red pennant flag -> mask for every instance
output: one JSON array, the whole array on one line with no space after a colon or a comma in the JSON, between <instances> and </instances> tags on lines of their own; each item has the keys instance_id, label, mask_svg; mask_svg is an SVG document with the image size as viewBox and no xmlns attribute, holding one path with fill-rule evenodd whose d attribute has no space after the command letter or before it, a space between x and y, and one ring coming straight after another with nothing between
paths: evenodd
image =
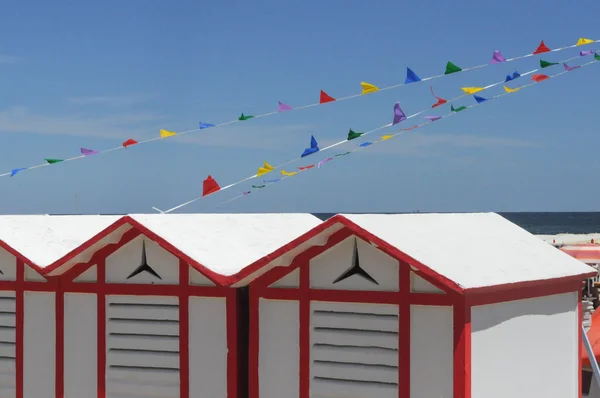
<instances>
[{"instance_id":1,"label":"red pennant flag","mask_svg":"<svg viewBox=\"0 0 600 398\"><path fill-rule=\"evenodd\" d=\"M322 90L320 92L320 102L318 103L322 104L335 101L335 98L334 98L330 96Z\"/></svg>"},{"instance_id":2,"label":"red pennant flag","mask_svg":"<svg viewBox=\"0 0 600 398\"><path fill-rule=\"evenodd\" d=\"M545 45L545 44L543 40L542 39L541 43L533 54L539 54L552 51Z\"/></svg>"},{"instance_id":3,"label":"red pennant flag","mask_svg":"<svg viewBox=\"0 0 600 398\"><path fill-rule=\"evenodd\" d=\"M221 189L218 183L209 175L203 182L203 192L202 196L206 196L213 193L218 191Z\"/></svg>"},{"instance_id":4,"label":"red pennant flag","mask_svg":"<svg viewBox=\"0 0 600 398\"><path fill-rule=\"evenodd\" d=\"M544 81L545 80L549 78L547 75L543 74L535 74L533 75L532 76L532 80L538 82Z\"/></svg>"},{"instance_id":5,"label":"red pennant flag","mask_svg":"<svg viewBox=\"0 0 600 398\"><path fill-rule=\"evenodd\" d=\"M432 105L432 108L436 108L435 107L445 104L448 101L435 95L433 90L432 86L430 86L430 90L432 94L438 101L436 104Z\"/></svg>"},{"instance_id":6,"label":"red pennant flag","mask_svg":"<svg viewBox=\"0 0 600 398\"><path fill-rule=\"evenodd\" d=\"M135 140L130 138L122 143L122 146L126 148L126 147L137 144L139 143Z\"/></svg>"},{"instance_id":7,"label":"red pennant flag","mask_svg":"<svg viewBox=\"0 0 600 398\"><path fill-rule=\"evenodd\" d=\"M308 169L310 169L314 167L314 163L313 165L303 166L299 166L298 169L302 171Z\"/></svg>"}]
</instances>

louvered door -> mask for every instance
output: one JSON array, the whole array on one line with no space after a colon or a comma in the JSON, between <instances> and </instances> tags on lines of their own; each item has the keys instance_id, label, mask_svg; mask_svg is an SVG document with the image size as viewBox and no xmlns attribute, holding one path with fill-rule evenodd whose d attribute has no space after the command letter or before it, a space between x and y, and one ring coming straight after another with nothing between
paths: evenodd
<instances>
[{"instance_id":1,"label":"louvered door","mask_svg":"<svg viewBox=\"0 0 600 398\"><path fill-rule=\"evenodd\" d=\"M311 379L310 389L312 398L362 398L367 397L388 398L398 398L398 332L399 328L398 307L391 305L345 303L311 302L311 367L310 371Z\"/></svg>"},{"instance_id":2,"label":"louvered door","mask_svg":"<svg viewBox=\"0 0 600 398\"><path fill-rule=\"evenodd\" d=\"M179 361L179 314L178 297L137 296L107 296L106 384L107 398L135 398L139 397L166 398L179 398L180 388Z\"/></svg>"},{"instance_id":3,"label":"louvered door","mask_svg":"<svg viewBox=\"0 0 600 398\"><path fill-rule=\"evenodd\" d=\"M16 298L14 292L1 291L0 294L0 397L10 398L15 396L16 390Z\"/></svg>"}]
</instances>

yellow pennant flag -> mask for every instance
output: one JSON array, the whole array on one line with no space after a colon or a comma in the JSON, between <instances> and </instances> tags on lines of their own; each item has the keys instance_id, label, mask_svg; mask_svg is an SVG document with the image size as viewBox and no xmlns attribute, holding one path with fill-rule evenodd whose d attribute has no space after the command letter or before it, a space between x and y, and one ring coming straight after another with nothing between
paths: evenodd
<instances>
[{"instance_id":1,"label":"yellow pennant flag","mask_svg":"<svg viewBox=\"0 0 600 398\"><path fill-rule=\"evenodd\" d=\"M171 132L166 130L160 130L160 136L163 138L167 137L174 136L178 133L174 132Z\"/></svg>"},{"instance_id":2,"label":"yellow pennant flag","mask_svg":"<svg viewBox=\"0 0 600 398\"><path fill-rule=\"evenodd\" d=\"M362 95L372 93L379 91L379 88L371 84L365 82L361 82L362 90Z\"/></svg>"},{"instance_id":3,"label":"yellow pennant flag","mask_svg":"<svg viewBox=\"0 0 600 398\"><path fill-rule=\"evenodd\" d=\"M274 170L274 167L269 164L265 161L263 167L259 167L257 172L257 176L259 176L270 172Z\"/></svg>"},{"instance_id":4,"label":"yellow pennant flag","mask_svg":"<svg viewBox=\"0 0 600 398\"><path fill-rule=\"evenodd\" d=\"M387 140L393 137L393 135L385 135L380 138L383 140Z\"/></svg>"},{"instance_id":5,"label":"yellow pennant flag","mask_svg":"<svg viewBox=\"0 0 600 398\"><path fill-rule=\"evenodd\" d=\"M298 173L296 172L288 172L284 170L282 170L281 173L282 175L286 176L290 177L288 176L292 176Z\"/></svg>"},{"instance_id":6,"label":"yellow pennant flag","mask_svg":"<svg viewBox=\"0 0 600 398\"><path fill-rule=\"evenodd\" d=\"M461 88L465 93L466 94L474 94L478 92L482 91L485 89L482 87L465 87Z\"/></svg>"},{"instance_id":7,"label":"yellow pennant flag","mask_svg":"<svg viewBox=\"0 0 600 398\"><path fill-rule=\"evenodd\" d=\"M521 89L519 88L512 89L508 87L505 84L504 88L507 93L512 93L517 91Z\"/></svg>"},{"instance_id":8,"label":"yellow pennant flag","mask_svg":"<svg viewBox=\"0 0 600 398\"><path fill-rule=\"evenodd\" d=\"M581 37L583 38L579 38L578 43L577 41L576 46L580 46L589 44L594 43L594 40L589 39L585 38Z\"/></svg>"}]
</instances>

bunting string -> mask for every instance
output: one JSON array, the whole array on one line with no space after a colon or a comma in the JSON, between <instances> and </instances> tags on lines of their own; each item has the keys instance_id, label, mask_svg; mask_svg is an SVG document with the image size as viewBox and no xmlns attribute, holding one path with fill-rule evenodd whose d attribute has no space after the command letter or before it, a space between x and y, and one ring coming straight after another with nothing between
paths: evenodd
<instances>
[{"instance_id":1,"label":"bunting string","mask_svg":"<svg viewBox=\"0 0 600 398\"><path fill-rule=\"evenodd\" d=\"M593 64L597 64L598 58L594 61L590 61L581 65L573 67L565 66L564 71L551 75L543 75L536 77L532 77L531 82L520 87L513 91L506 91L497 95L487 98L482 101L476 99L476 103L471 105L460 107L463 109L452 109L450 113L442 116L437 116L433 118L412 127L400 130L393 134L383 136L378 140L371 142L364 142L353 149L344 153L325 159L327 161L332 161L379 143L386 141L408 132L422 127L432 123L438 120L453 116L462 111L478 107L485 102L489 102L514 93L522 89L530 87L537 84L563 75L573 70L582 68ZM314 168L305 168L289 176L283 176L279 179L268 181L264 181L264 185L254 186L250 190L232 198L222 202L215 207L219 207L245 197L250 194L253 190L266 187L275 183L289 178L296 174L303 173Z\"/></svg>"},{"instance_id":2,"label":"bunting string","mask_svg":"<svg viewBox=\"0 0 600 398\"><path fill-rule=\"evenodd\" d=\"M88 148L80 148L80 155L67 158L46 158L43 163L28 167L15 168L8 172L0 174L0 177L13 176L22 171L31 170L67 162L83 159L93 155L100 155L128 148L133 146L198 132L208 128L221 127L244 121L270 116L291 111L305 109L333 102L338 102L355 98L368 94L395 89L409 84L429 81L443 77L450 74L475 70L491 65L515 61L541 54L561 51L600 42L600 40L594 40L582 37L578 39L577 44L551 49L542 41L533 53L505 59L500 50L493 51L491 62L471 67L462 68L451 62L446 63L445 73L432 76L421 78L413 71L407 67L405 82L381 88L369 83L361 82L362 91L358 94L335 98L321 90L318 102L297 107L293 107L279 101L277 110L257 115L250 115L242 113L237 119L215 124L200 122L199 128L181 132L175 132L161 129L159 136L143 140L127 139L119 146L103 150L96 150ZM580 51L580 56L591 55L595 50Z\"/></svg>"},{"instance_id":3,"label":"bunting string","mask_svg":"<svg viewBox=\"0 0 600 398\"><path fill-rule=\"evenodd\" d=\"M405 120L413 118L427 112L430 108L428 108L407 116L403 112L398 102L394 107L394 118L392 122L368 131L358 133L350 129L347 138L323 148L309 148L300 156L278 165L273 166L266 162L260 167L256 173L228 185L222 187L216 186L214 190L208 192L204 188L202 195L167 210L163 211L155 207L153 209L162 213L169 213L184 207L212 194L226 190L270 172L279 169L303 159L307 156L317 152L323 152L348 142L359 137L364 137L368 135L392 126ZM448 100L436 96L431 88L432 95L439 101L431 107L434 108L440 105L448 103L450 104L472 94L477 103L483 102L487 99L474 94L482 92L496 86L504 84L505 95L520 90L520 88L510 89L506 83L521 77L532 75L533 78L540 79L536 73L542 69L563 63L566 72L578 67L569 67L566 63L581 57L577 56L558 62L549 63L543 60L540 61L540 67L531 70L521 74L516 72L506 77L506 79L481 87L466 87L462 88L463 94ZM427 116L429 123L437 120L441 117L433 116ZM460 107L455 109L452 105L451 112L459 112L465 109L465 107ZM285 177L294 176L282 169L281 174ZM600 60L600 56L594 53L595 60L592 63ZM411 127L404 130L410 130L416 127ZM316 142L313 136L310 140ZM305 170L299 167L300 172ZM319 163L318 168L323 165Z\"/></svg>"}]
</instances>

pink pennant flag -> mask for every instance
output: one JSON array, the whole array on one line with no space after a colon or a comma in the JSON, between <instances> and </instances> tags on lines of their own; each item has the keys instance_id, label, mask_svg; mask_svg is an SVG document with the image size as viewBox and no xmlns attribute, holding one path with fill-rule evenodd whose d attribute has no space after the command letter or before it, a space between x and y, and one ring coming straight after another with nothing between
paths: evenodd
<instances>
[{"instance_id":1,"label":"pink pennant flag","mask_svg":"<svg viewBox=\"0 0 600 398\"><path fill-rule=\"evenodd\" d=\"M438 120L442 118L441 116L425 116L425 119L427 119L432 122Z\"/></svg>"},{"instance_id":2,"label":"pink pennant flag","mask_svg":"<svg viewBox=\"0 0 600 398\"><path fill-rule=\"evenodd\" d=\"M96 154L98 154L98 151L90 149L84 148L80 148L81 154L84 156L88 156Z\"/></svg>"},{"instance_id":3,"label":"pink pennant flag","mask_svg":"<svg viewBox=\"0 0 600 398\"><path fill-rule=\"evenodd\" d=\"M569 66L565 63L563 64L565 71L572 71L572 70L580 68L580 66L572 66L574 67Z\"/></svg>"},{"instance_id":4,"label":"pink pennant flag","mask_svg":"<svg viewBox=\"0 0 600 398\"><path fill-rule=\"evenodd\" d=\"M495 64L499 63L506 62L506 60L505 58L500 51L501 50L498 50L494 51L492 59L490 62L490 64Z\"/></svg>"},{"instance_id":5,"label":"pink pennant flag","mask_svg":"<svg viewBox=\"0 0 600 398\"><path fill-rule=\"evenodd\" d=\"M283 103L280 101L278 101L278 112L289 111L293 109L292 107L288 105Z\"/></svg>"},{"instance_id":6,"label":"pink pennant flag","mask_svg":"<svg viewBox=\"0 0 600 398\"><path fill-rule=\"evenodd\" d=\"M325 163L331 160L333 160L333 158L331 157L325 159L320 161L317 166L319 168Z\"/></svg>"}]
</instances>

